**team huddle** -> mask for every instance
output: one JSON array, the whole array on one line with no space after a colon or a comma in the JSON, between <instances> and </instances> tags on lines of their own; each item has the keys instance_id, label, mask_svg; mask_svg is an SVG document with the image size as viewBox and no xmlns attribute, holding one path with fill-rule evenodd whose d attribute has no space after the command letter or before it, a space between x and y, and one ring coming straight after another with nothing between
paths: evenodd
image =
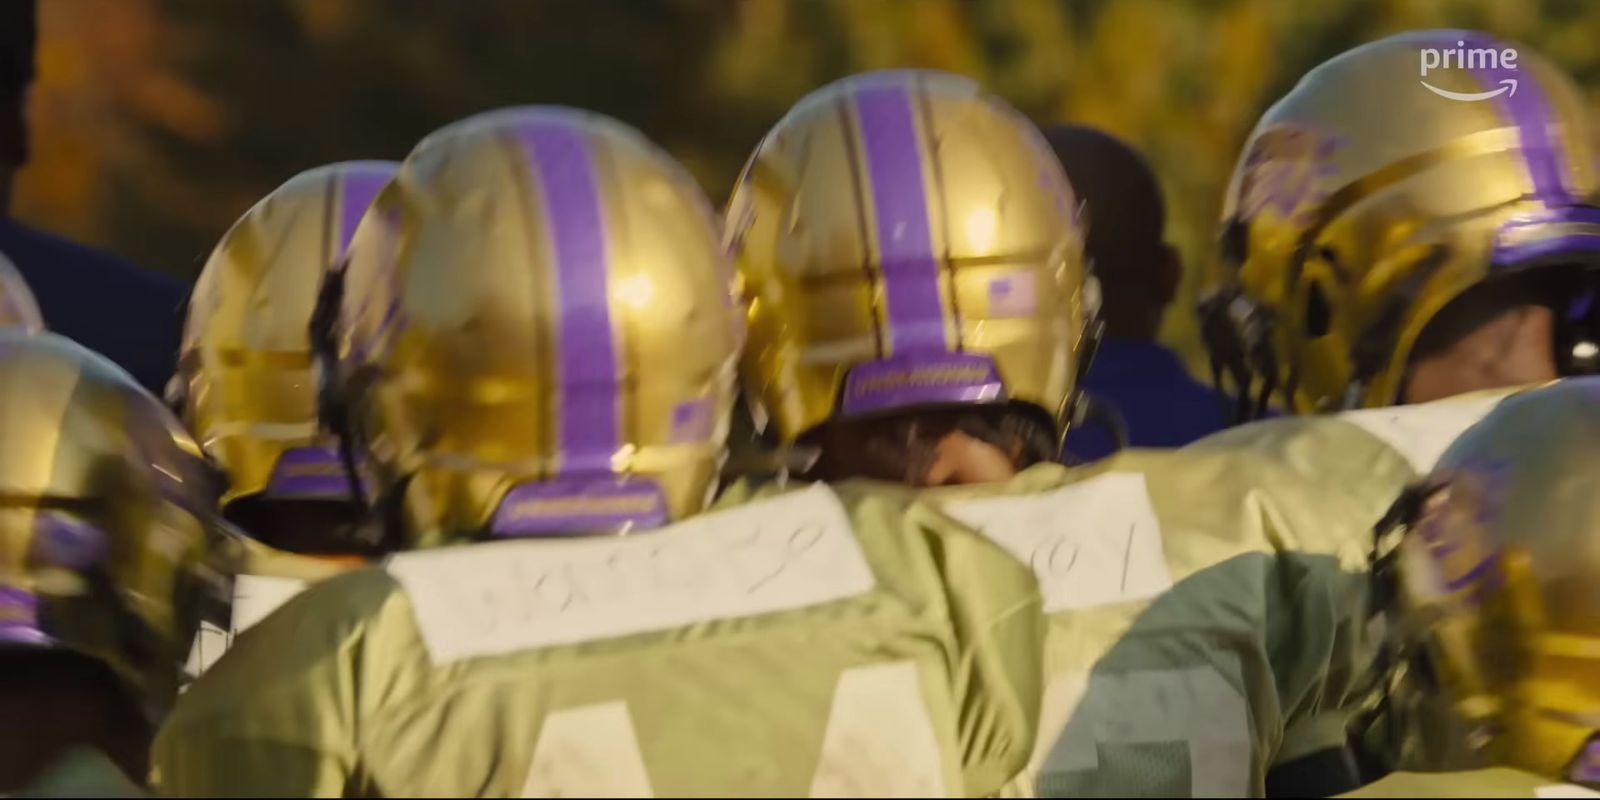
<instances>
[{"instance_id":1,"label":"team huddle","mask_svg":"<svg viewBox=\"0 0 1600 800\"><path fill-rule=\"evenodd\" d=\"M1207 295L1202 325L1218 381L1235 389L1238 425L1179 449L1128 449L1083 465L1062 456L1066 434L1088 416L1082 386L1104 326L1084 232L1095 221L1033 123L968 79L931 71L868 72L804 97L756 146L720 219L687 172L637 130L581 109L530 106L482 113L434 131L401 162L347 162L298 174L247 211L215 247L190 298L176 377L161 400L97 354L46 330L19 275L0 275L0 650L13 726L0 792L201 796L1574 796L1600 785L1600 527L1600 377L1600 211L1593 130L1573 79L1523 48L1515 92L1467 103L1404 80L1425 48L1509 46L1469 31L1420 31L1367 44L1319 65L1268 111L1244 145L1226 198L1220 245L1230 278ZM1496 87L1506 66L1430 74L1456 93Z\"/></svg>"}]
</instances>

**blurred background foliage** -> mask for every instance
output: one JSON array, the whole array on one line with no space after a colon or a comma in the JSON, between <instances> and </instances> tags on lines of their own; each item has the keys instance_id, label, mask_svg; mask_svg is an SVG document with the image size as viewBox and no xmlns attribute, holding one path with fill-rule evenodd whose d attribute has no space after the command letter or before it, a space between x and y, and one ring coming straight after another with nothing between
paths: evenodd
<instances>
[{"instance_id":1,"label":"blurred background foliage","mask_svg":"<svg viewBox=\"0 0 1600 800\"><path fill-rule=\"evenodd\" d=\"M719 202L762 132L805 92L854 71L901 66L940 68L975 76L1042 124L1071 121L1099 126L1132 142L1153 160L1172 210L1170 236L1186 256L1188 294L1205 282L1219 200L1243 139L1260 113L1310 66L1349 47L1402 29L1470 26L1522 41L1555 57L1592 90L1600 86L1600 3L1592 0L610 0L258 0L50 0L41 4L40 80L33 97L35 157L19 186L18 215L45 227L119 252L146 266L192 279L214 240L255 200L298 170L345 158L399 158L426 132L474 111L511 104L558 103L592 108L636 125L684 160ZM1164 336L1193 358L1196 353L1191 315L1182 306L1169 314Z\"/></svg>"}]
</instances>

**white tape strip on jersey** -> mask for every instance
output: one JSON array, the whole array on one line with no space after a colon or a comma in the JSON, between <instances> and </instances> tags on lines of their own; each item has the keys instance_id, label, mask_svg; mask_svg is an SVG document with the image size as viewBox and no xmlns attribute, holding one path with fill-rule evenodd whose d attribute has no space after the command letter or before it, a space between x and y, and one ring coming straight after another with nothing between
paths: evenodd
<instances>
[{"instance_id":1,"label":"white tape strip on jersey","mask_svg":"<svg viewBox=\"0 0 1600 800\"><path fill-rule=\"evenodd\" d=\"M1452 398L1423 404L1369 409L1341 413L1339 417L1358 425L1406 457L1418 474L1426 475L1453 441L1469 427L1479 421L1504 399L1504 395L1496 394L1490 397Z\"/></svg>"},{"instance_id":2,"label":"white tape strip on jersey","mask_svg":"<svg viewBox=\"0 0 1600 800\"><path fill-rule=\"evenodd\" d=\"M1161 530L1142 473L1111 472L1055 490L1036 494L952 501L944 505L945 512L981 532L1033 569L1041 588L1045 613L1154 597L1173 585L1161 541Z\"/></svg>"},{"instance_id":3,"label":"white tape strip on jersey","mask_svg":"<svg viewBox=\"0 0 1600 800\"><path fill-rule=\"evenodd\" d=\"M235 636L254 625L307 587L305 582L293 579L245 574L235 577L231 630L226 631L204 622L192 646L186 668L187 674L196 677L204 673L230 648Z\"/></svg>"},{"instance_id":4,"label":"white tape strip on jersey","mask_svg":"<svg viewBox=\"0 0 1600 800\"><path fill-rule=\"evenodd\" d=\"M435 665L492 654L625 636L707 621L783 611L856 596L872 590L875 580L843 507L832 491L820 485L756 503L699 517L662 530L625 537L528 540L481 544L394 556L386 566L410 598L421 634Z\"/></svg>"}]
</instances>

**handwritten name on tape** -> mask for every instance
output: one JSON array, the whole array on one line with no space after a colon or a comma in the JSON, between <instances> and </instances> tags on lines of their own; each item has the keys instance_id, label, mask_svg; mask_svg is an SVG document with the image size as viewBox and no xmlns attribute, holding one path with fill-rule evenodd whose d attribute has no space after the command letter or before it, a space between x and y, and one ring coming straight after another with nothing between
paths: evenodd
<instances>
[{"instance_id":1,"label":"handwritten name on tape","mask_svg":"<svg viewBox=\"0 0 1600 800\"><path fill-rule=\"evenodd\" d=\"M1152 597L1168 589L1172 583L1162 546L1160 526L1141 473L1106 473L1063 488L1037 494L951 501L943 505L946 512L987 536L1032 568L1040 584L1046 613Z\"/></svg>"},{"instance_id":2,"label":"handwritten name on tape","mask_svg":"<svg viewBox=\"0 0 1600 800\"><path fill-rule=\"evenodd\" d=\"M830 489L815 487L726 511L706 515L657 531L625 537L527 540L481 544L394 556L386 567L409 595L421 634L436 665L473 657L624 636L699 622L783 611L857 596L874 588L875 580L841 504Z\"/></svg>"},{"instance_id":3,"label":"handwritten name on tape","mask_svg":"<svg viewBox=\"0 0 1600 800\"><path fill-rule=\"evenodd\" d=\"M1338 416L1361 427L1387 444L1406 458L1420 475L1428 473L1452 442L1469 427L1485 417L1505 396L1497 394L1486 398L1448 399L1425 404L1379 408L1345 412Z\"/></svg>"}]
</instances>

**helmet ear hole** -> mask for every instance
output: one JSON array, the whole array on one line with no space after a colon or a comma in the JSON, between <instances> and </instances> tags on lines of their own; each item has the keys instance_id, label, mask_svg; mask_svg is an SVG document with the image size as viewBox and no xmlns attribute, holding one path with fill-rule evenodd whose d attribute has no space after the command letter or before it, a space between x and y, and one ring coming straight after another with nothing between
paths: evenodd
<instances>
[{"instance_id":1,"label":"helmet ear hole","mask_svg":"<svg viewBox=\"0 0 1600 800\"><path fill-rule=\"evenodd\" d=\"M1308 338L1314 339L1322 337L1329 333L1331 326L1331 316L1327 300L1321 288L1320 281L1312 280L1309 287L1305 311L1305 327Z\"/></svg>"}]
</instances>

